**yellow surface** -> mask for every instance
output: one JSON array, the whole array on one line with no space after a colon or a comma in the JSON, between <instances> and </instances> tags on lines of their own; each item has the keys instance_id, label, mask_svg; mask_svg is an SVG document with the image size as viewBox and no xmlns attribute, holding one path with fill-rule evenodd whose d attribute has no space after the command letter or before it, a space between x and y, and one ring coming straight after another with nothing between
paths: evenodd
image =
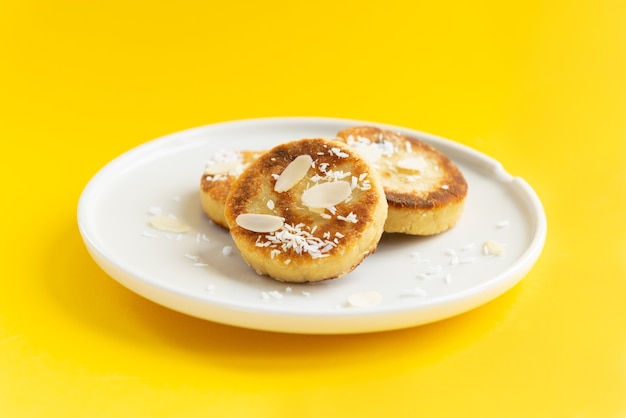
<instances>
[{"instance_id":1,"label":"yellow surface","mask_svg":"<svg viewBox=\"0 0 626 418\"><path fill-rule=\"evenodd\" d=\"M626 9L625 2L610 0L504 2L500 1L210 2L34 0L1 0L0 5L0 107L2 230L0 281L0 417L250 417L401 416L446 417L625 417L626 411ZM402 125L455 139L499 159L508 171L527 180L541 197L548 217L548 239L538 263L518 286L493 302L456 318L407 330L353 336L305 336L273 334L218 325L173 312L135 295L104 274L89 257L76 230L76 205L84 185L104 164L123 152L156 137L190 127L233 119L287 115L347 117Z\"/></svg>"}]
</instances>

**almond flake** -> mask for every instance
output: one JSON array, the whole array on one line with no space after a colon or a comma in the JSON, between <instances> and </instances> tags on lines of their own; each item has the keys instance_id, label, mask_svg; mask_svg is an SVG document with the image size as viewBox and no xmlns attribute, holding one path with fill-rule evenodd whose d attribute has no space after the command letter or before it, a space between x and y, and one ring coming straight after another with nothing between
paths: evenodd
<instances>
[{"instance_id":1,"label":"almond flake","mask_svg":"<svg viewBox=\"0 0 626 418\"><path fill-rule=\"evenodd\" d=\"M362 292L351 295L348 299L349 304L354 307L368 307L378 305L382 299L382 295L380 293L373 291L365 291L367 292Z\"/></svg>"},{"instance_id":2,"label":"almond flake","mask_svg":"<svg viewBox=\"0 0 626 418\"><path fill-rule=\"evenodd\" d=\"M398 161L396 165L400 168L404 170L411 171L422 172L426 170L428 163L424 158L420 156L420 157L402 159L402 160Z\"/></svg>"},{"instance_id":3,"label":"almond flake","mask_svg":"<svg viewBox=\"0 0 626 418\"><path fill-rule=\"evenodd\" d=\"M350 183L346 181L341 180L339 181L317 184L304 191L302 195L302 201L305 206L312 208L325 208L334 206L342 202L352 195L352 189Z\"/></svg>"},{"instance_id":4,"label":"almond flake","mask_svg":"<svg viewBox=\"0 0 626 418\"><path fill-rule=\"evenodd\" d=\"M274 232L282 227L284 222L284 218L272 215L264 214L245 213L237 216L236 223L240 227L253 232L266 233Z\"/></svg>"},{"instance_id":5,"label":"almond flake","mask_svg":"<svg viewBox=\"0 0 626 418\"><path fill-rule=\"evenodd\" d=\"M499 256L503 254L504 250L504 248L502 244L498 242L491 240L489 240L484 242L483 247L483 254L489 256Z\"/></svg>"},{"instance_id":6,"label":"almond flake","mask_svg":"<svg viewBox=\"0 0 626 418\"><path fill-rule=\"evenodd\" d=\"M299 156L290 163L283 171L277 179L275 185L274 190L279 193L290 190L294 186L306 175L313 161L311 156L306 154Z\"/></svg>"},{"instance_id":7,"label":"almond flake","mask_svg":"<svg viewBox=\"0 0 626 418\"><path fill-rule=\"evenodd\" d=\"M210 175L223 174L236 169L238 165L238 161L232 161L228 162L222 162L209 165L205 166L205 174Z\"/></svg>"},{"instance_id":8,"label":"almond flake","mask_svg":"<svg viewBox=\"0 0 626 418\"><path fill-rule=\"evenodd\" d=\"M188 232L190 229L189 225L171 217L163 215L156 215L150 219L150 225L158 230L177 233L181 233Z\"/></svg>"}]
</instances>

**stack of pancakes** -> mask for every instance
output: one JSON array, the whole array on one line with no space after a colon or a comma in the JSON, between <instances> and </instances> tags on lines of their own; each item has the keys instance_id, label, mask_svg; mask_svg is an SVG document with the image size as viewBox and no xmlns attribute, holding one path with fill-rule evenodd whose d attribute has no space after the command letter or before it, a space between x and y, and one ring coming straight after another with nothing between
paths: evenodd
<instances>
[{"instance_id":1,"label":"stack of pancakes","mask_svg":"<svg viewBox=\"0 0 626 418\"><path fill-rule=\"evenodd\" d=\"M229 231L244 260L258 273L285 282L315 282L344 276L355 268L369 255L374 253L383 232L417 235L434 235L452 228L461 217L467 193L467 183L457 166L445 155L419 139L374 127L351 127L340 131L335 139L312 138L296 140L279 145L266 152L246 151L219 153L210 158L202 175L200 191L203 210L211 220Z\"/></svg>"}]
</instances>

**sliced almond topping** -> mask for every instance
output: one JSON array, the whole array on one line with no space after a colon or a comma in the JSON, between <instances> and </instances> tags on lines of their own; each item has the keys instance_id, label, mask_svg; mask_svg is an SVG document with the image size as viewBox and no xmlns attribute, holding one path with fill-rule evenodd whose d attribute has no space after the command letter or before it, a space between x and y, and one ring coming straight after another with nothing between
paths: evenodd
<instances>
[{"instance_id":1,"label":"sliced almond topping","mask_svg":"<svg viewBox=\"0 0 626 418\"><path fill-rule=\"evenodd\" d=\"M365 291L367 292L362 292L351 295L348 299L349 304L354 307L368 307L377 305L382 301L382 296L380 293L373 291Z\"/></svg>"},{"instance_id":2,"label":"sliced almond topping","mask_svg":"<svg viewBox=\"0 0 626 418\"><path fill-rule=\"evenodd\" d=\"M420 157L410 158L403 159L397 162L397 166L402 169L410 171L422 172L426 170L428 166L427 162L424 157Z\"/></svg>"},{"instance_id":3,"label":"sliced almond topping","mask_svg":"<svg viewBox=\"0 0 626 418\"><path fill-rule=\"evenodd\" d=\"M150 225L158 230L177 233L182 233L190 231L190 226L174 218L168 216L162 215L156 215L150 219Z\"/></svg>"},{"instance_id":4,"label":"sliced almond topping","mask_svg":"<svg viewBox=\"0 0 626 418\"><path fill-rule=\"evenodd\" d=\"M281 228L284 223L284 218L277 216L266 214L261 214L247 213L238 215L236 219L236 224L242 228L246 229L253 232L264 233L271 233Z\"/></svg>"},{"instance_id":5,"label":"sliced almond topping","mask_svg":"<svg viewBox=\"0 0 626 418\"><path fill-rule=\"evenodd\" d=\"M503 254L504 252L504 248L503 244L500 243L492 240L488 240L484 242L483 247L483 251L484 255L491 256L499 256Z\"/></svg>"},{"instance_id":6,"label":"sliced almond topping","mask_svg":"<svg viewBox=\"0 0 626 418\"><path fill-rule=\"evenodd\" d=\"M351 184L346 181L340 180L340 181L321 183L313 186L302 193L302 201L305 206L312 208L325 208L333 206L342 202L351 196L352 191Z\"/></svg>"},{"instance_id":7,"label":"sliced almond topping","mask_svg":"<svg viewBox=\"0 0 626 418\"><path fill-rule=\"evenodd\" d=\"M299 156L290 163L283 171L277 179L275 185L274 190L279 193L290 190L295 185L305 176L311 166L313 160L311 156L306 154Z\"/></svg>"}]
</instances>

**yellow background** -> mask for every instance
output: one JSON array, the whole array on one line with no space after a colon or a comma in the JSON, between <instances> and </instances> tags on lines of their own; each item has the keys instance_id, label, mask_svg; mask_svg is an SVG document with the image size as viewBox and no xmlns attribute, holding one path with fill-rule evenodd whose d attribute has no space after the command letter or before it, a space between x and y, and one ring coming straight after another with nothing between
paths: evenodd
<instances>
[{"instance_id":1,"label":"yellow background","mask_svg":"<svg viewBox=\"0 0 626 418\"><path fill-rule=\"evenodd\" d=\"M617 0L545 1L353 1L280 2L0 0L1 261L0 266L0 417L88 417L121 416L167 417L390 416L461 417L625 417L626 405L626 3ZM289 115L346 117L402 125L454 139L497 158L509 172L527 179L543 201L548 218L548 238L539 262L519 285L494 301L459 317L411 329L366 335L308 336L273 334L218 325L173 312L133 294L105 275L87 255L76 227L76 205L89 178L114 157L153 138L187 128L226 120Z\"/></svg>"}]
</instances>

